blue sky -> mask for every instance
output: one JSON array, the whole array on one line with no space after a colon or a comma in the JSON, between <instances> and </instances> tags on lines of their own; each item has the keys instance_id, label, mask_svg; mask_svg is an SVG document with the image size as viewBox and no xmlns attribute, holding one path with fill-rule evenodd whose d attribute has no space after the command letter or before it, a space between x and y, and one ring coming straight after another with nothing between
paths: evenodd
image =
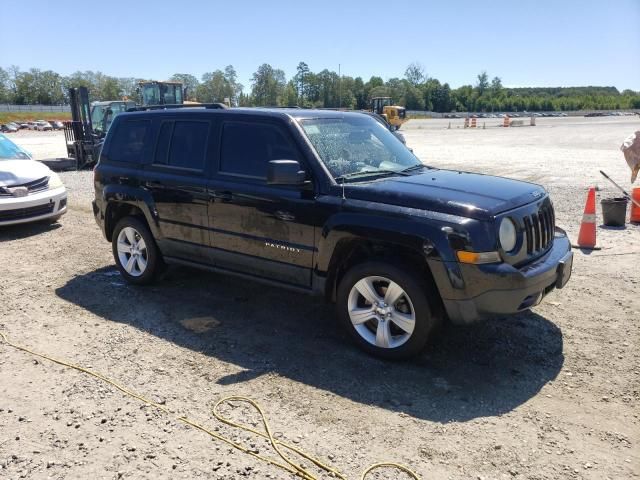
<instances>
[{"instance_id":1,"label":"blue sky","mask_svg":"<svg viewBox=\"0 0 640 480\"><path fill-rule=\"evenodd\" d=\"M313 71L341 68L344 75L368 77L375 74L385 78L402 77L408 63L419 61L430 75L454 87L473 83L481 69L501 77L505 86L612 86L640 90L640 0L441 1L279 1L222 2L199 0L182 1L114 0L18 0L0 12L0 66L18 65L23 69L35 67L67 74L77 70L98 70L110 75L165 79L175 72L201 75L232 63L247 91L251 75L262 62L283 69L289 79L299 61L306 61Z\"/></svg>"}]
</instances>

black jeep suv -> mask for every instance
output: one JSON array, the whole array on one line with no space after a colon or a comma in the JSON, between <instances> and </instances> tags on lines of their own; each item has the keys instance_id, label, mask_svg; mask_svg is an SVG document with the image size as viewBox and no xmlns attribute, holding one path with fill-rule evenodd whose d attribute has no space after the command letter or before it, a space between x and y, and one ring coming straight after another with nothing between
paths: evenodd
<instances>
[{"instance_id":1,"label":"black jeep suv","mask_svg":"<svg viewBox=\"0 0 640 480\"><path fill-rule=\"evenodd\" d=\"M422 164L393 134L376 120L362 113L292 109L221 109L191 108L124 113L114 118L95 170L94 215L107 240L111 242L116 264L126 281L137 284L150 283L165 264L181 264L237 275L320 295L337 304L338 316L356 342L367 351L390 359L413 355L424 347L433 328L445 317L456 323L468 323L484 316L520 312L538 303L550 290L564 286L571 274L572 254L566 234L556 227L552 202L542 186L497 177L433 168Z\"/></svg>"}]
</instances>

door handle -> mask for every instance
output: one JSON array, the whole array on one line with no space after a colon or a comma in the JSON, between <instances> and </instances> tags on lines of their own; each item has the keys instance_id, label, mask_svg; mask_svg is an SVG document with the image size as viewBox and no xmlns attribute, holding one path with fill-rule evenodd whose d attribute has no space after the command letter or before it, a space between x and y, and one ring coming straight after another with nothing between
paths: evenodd
<instances>
[{"instance_id":1,"label":"door handle","mask_svg":"<svg viewBox=\"0 0 640 480\"><path fill-rule=\"evenodd\" d=\"M274 214L275 217L281 220L286 221L291 221L295 220L295 216L289 212L285 211L277 210Z\"/></svg>"},{"instance_id":2,"label":"door handle","mask_svg":"<svg viewBox=\"0 0 640 480\"><path fill-rule=\"evenodd\" d=\"M232 192L226 191L222 192L216 192L212 195L213 199L221 201L223 203L231 203L233 199L233 195Z\"/></svg>"}]
</instances>

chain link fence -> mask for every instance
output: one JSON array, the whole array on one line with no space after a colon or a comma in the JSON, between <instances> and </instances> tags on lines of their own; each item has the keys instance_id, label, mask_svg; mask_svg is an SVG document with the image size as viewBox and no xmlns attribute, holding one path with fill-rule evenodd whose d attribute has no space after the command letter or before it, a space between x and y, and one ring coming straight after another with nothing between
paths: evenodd
<instances>
[{"instance_id":1,"label":"chain link fence","mask_svg":"<svg viewBox=\"0 0 640 480\"><path fill-rule=\"evenodd\" d=\"M70 105L20 105L4 104L0 104L0 112L70 112Z\"/></svg>"}]
</instances>

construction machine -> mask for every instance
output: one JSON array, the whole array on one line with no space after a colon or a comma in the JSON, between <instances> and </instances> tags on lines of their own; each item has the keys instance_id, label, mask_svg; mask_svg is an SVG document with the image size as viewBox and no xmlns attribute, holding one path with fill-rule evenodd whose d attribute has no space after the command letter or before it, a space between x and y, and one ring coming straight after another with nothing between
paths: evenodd
<instances>
[{"instance_id":1,"label":"construction machine","mask_svg":"<svg viewBox=\"0 0 640 480\"><path fill-rule=\"evenodd\" d=\"M72 117L72 121L64 123L64 129L68 158L75 163L74 168L80 169L94 164L97 160L102 146L103 140L115 116L123 112L129 111L138 107L134 101L129 99L106 101L97 101L89 104L89 94L86 87L69 88L69 95ZM179 106L183 105L184 92L182 83L175 82L145 81L139 83L138 92L141 99L141 106L145 107L156 106Z\"/></svg>"},{"instance_id":2,"label":"construction machine","mask_svg":"<svg viewBox=\"0 0 640 480\"><path fill-rule=\"evenodd\" d=\"M139 92L142 106L165 105L176 105L185 103L186 92L181 82L173 82L169 81L165 82L157 81L144 81L139 83Z\"/></svg>"},{"instance_id":3,"label":"construction machine","mask_svg":"<svg viewBox=\"0 0 640 480\"><path fill-rule=\"evenodd\" d=\"M379 115L383 115L389 124L397 130L406 120L406 111L405 107L394 105L393 106L391 97L375 97L371 99L371 104L370 111Z\"/></svg>"},{"instance_id":4,"label":"construction machine","mask_svg":"<svg viewBox=\"0 0 640 480\"><path fill-rule=\"evenodd\" d=\"M97 101L91 103L91 121L94 131L99 135L104 136L108 130L114 117L120 113L126 112L128 109L136 107L135 101L129 100L122 100L120 101Z\"/></svg>"},{"instance_id":5,"label":"construction machine","mask_svg":"<svg viewBox=\"0 0 640 480\"><path fill-rule=\"evenodd\" d=\"M193 102L182 102L183 91L181 82L140 82L151 88L158 88L162 95L154 98L163 103L147 103L153 98L148 96L145 103L143 89L143 105L137 105L131 100L94 102L90 104L88 91L86 87L69 88L69 94L72 120L64 123L64 131L68 158L72 163L71 168L80 169L92 166L97 162L108 129L116 115L123 112L172 108L198 108L213 109L228 108L226 104L218 103L204 104ZM163 86L172 85L173 93L164 89Z\"/></svg>"},{"instance_id":6,"label":"construction machine","mask_svg":"<svg viewBox=\"0 0 640 480\"><path fill-rule=\"evenodd\" d=\"M90 109L88 91L86 87L75 87L69 89L69 94L72 120L64 122L64 130L67 152L67 157L75 162L74 168L80 169L93 164L97 161L106 129L106 110L101 106L102 117L99 121L104 130L95 131L92 122L92 113Z\"/></svg>"}]
</instances>

